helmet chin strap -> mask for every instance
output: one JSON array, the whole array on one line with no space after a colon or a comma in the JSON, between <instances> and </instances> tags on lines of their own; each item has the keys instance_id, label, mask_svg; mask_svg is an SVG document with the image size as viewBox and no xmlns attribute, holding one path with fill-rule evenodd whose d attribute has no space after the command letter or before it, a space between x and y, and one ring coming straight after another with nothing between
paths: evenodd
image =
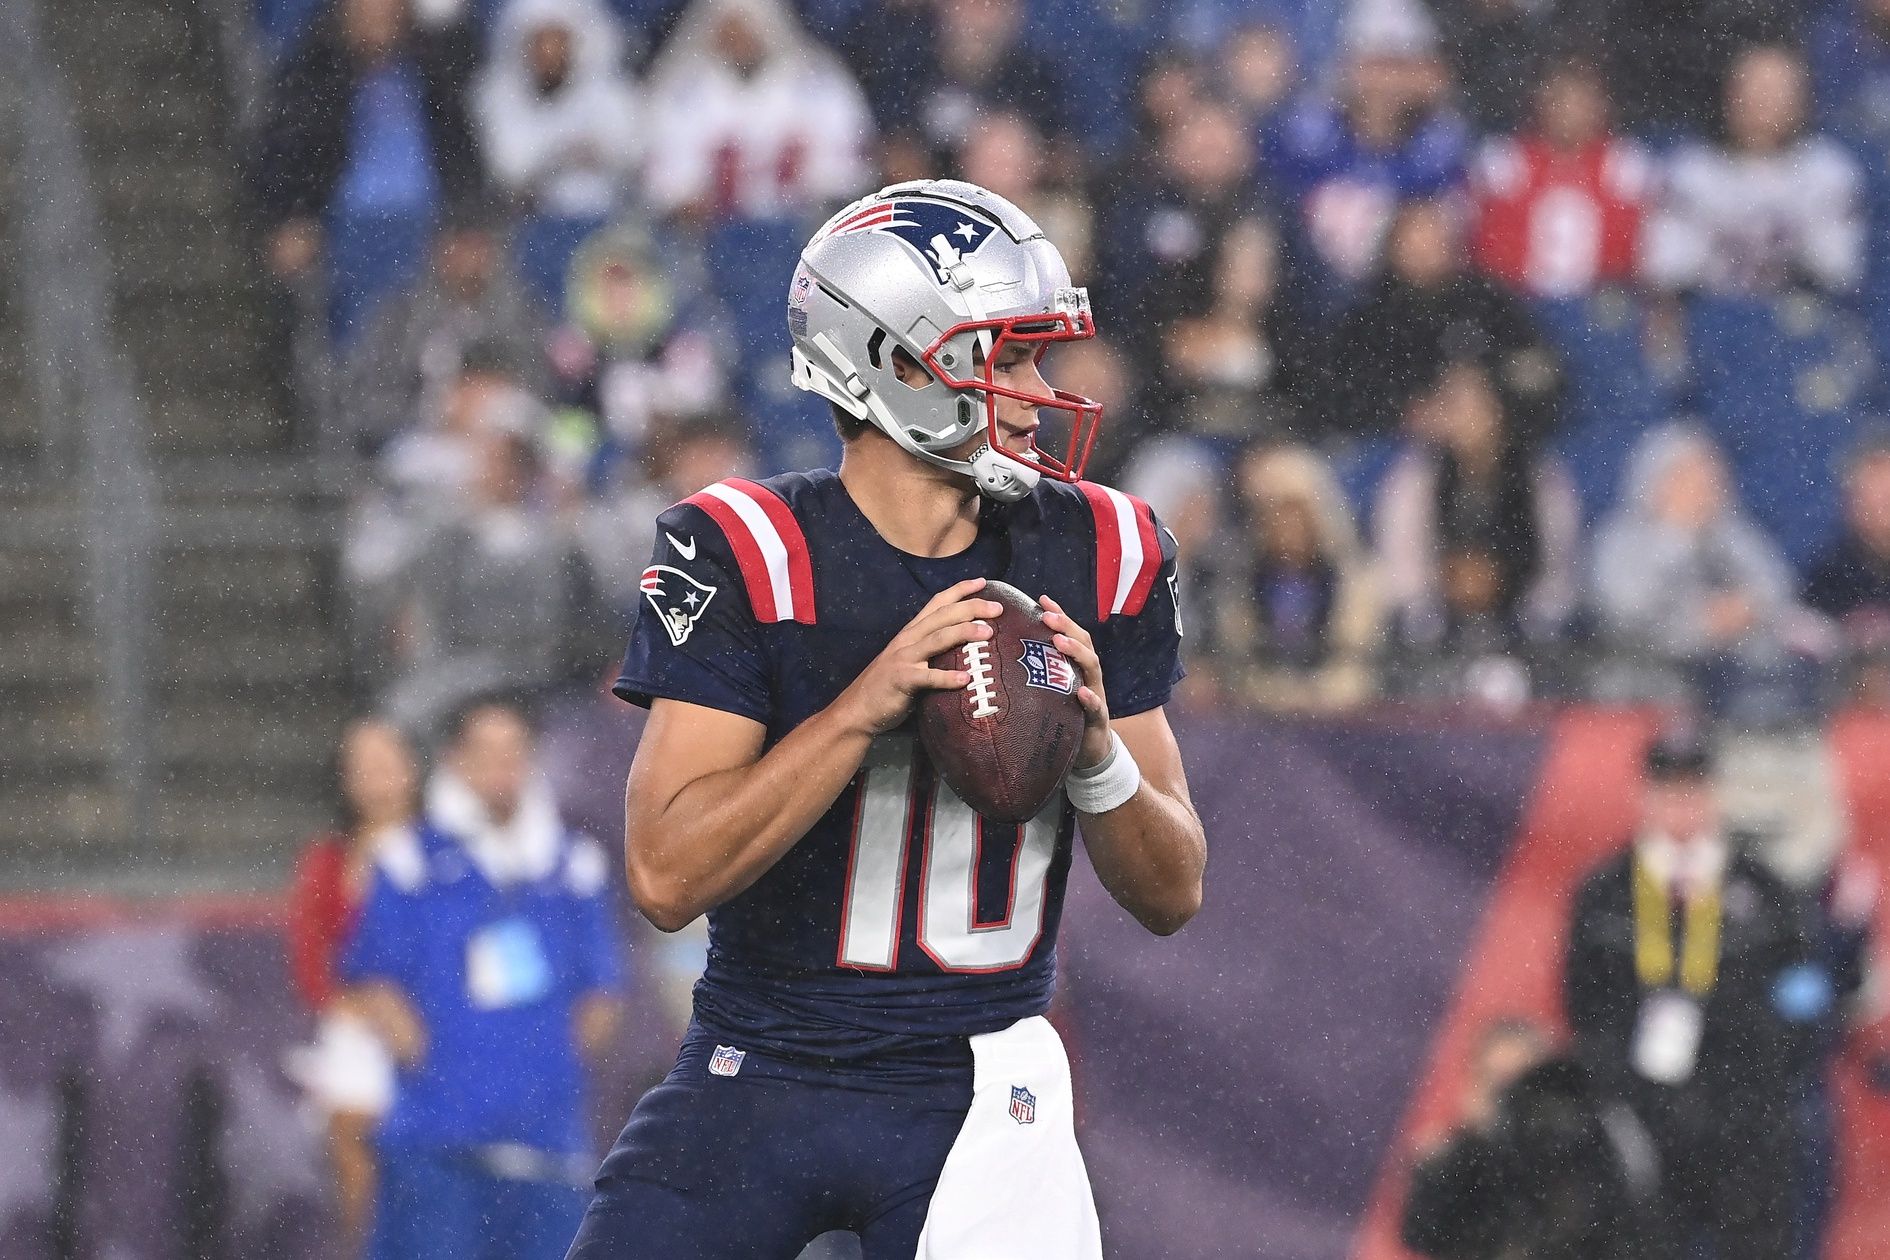
<instances>
[{"instance_id":1,"label":"helmet chin strap","mask_svg":"<svg viewBox=\"0 0 1890 1260\"><path fill-rule=\"evenodd\" d=\"M924 449L892 414L878 394L866 386L851 363L824 332L812 339L834 364L845 371L841 379L796 349L792 352L792 383L834 402L856 418L870 421L906 452L930 464L970 478L983 496L1005 504L1025 498L1041 479L1040 471L983 443L965 460L953 459Z\"/></svg>"}]
</instances>

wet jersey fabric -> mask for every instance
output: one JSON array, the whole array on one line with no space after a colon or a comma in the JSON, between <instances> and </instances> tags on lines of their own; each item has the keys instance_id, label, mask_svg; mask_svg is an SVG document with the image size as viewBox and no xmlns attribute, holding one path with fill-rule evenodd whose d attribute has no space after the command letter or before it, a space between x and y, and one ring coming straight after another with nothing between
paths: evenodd
<instances>
[{"instance_id":1,"label":"wet jersey fabric","mask_svg":"<svg viewBox=\"0 0 1890 1260\"><path fill-rule=\"evenodd\" d=\"M1045 481L1017 504L983 503L978 540L956 557L920 558L898 551L878 535L832 471L718 483L662 514L616 694L637 705L668 698L734 713L764 724L769 746L833 701L936 593L970 576L1003 580L1034 597L1048 594L1095 635L1112 714L1122 718L1162 706L1181 675L1174 542L1143 502L1104 486ZM710 959L696 992L696 1021L706 1035L773 1055L856 1064L899 1075L963 1069L969 1061L963 1038L1007 1027L1047 1009L1054 981L1055 942L1072 850L1074 816L1060 792L1038 817L1020 826L988 823L974 815L934 774L908 725L876 741L860 773L804 838L748 890L710 913Z\"/></svg>"}]
</instances>

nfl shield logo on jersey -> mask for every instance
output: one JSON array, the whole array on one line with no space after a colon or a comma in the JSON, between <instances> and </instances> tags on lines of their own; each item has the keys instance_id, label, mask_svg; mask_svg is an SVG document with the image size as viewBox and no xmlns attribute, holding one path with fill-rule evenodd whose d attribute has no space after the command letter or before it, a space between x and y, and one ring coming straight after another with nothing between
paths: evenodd
<instances>
[{"instance_id":1,"label":"nfl shield logo on jersey","mask_svg":"<svg viewBox=\"0 0 1890 1260\"><path fill-rule=\"evenodd\" d=\"M1018 661L1025 666L1027 673L1026 683L1028 687L1053 691L1066 695L1072 694L1076 687L1076 674L1068 659L1048 643L1032 640L1023 640L1021 645L1024 654Z\"/></svg>"},{"instance_id":2,"label":"nfl shield logo on jersey","mask_svg":"<svg viewBox=\"0 0 1890 1260\"><path fill-rule=\"evenodd\" d=\"M731 1077L737 1075L745 1058L745 1052L728 1045L718 1045L713 1052L709 1065L709 1073L720 1076Z\"/></svg>"},{"instance_id":3,"label":"nfl shield logo on jersey","mask_svg":"<svg viewBox=\"0 0 1890 1260\"><path fill-rule=\"evenodd\" d=\"M1012 1086L1009 1108L1009 1114L1020 1125L1033 1124L1036 1117L1036 1096L1025 1086Z\"/></svg>"}]
</instances>

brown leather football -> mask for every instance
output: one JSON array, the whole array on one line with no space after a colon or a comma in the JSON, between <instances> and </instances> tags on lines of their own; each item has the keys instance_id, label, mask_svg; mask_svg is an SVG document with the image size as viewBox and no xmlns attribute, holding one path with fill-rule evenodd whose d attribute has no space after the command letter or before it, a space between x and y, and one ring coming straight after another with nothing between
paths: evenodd
<instances>
[{"instance_id":1,"label":"brown leather football","mask_svg":"<svg viewBox=\"0 0 1890 1260\"><path fill-rule=\"evenodd\" d=\"M968 671L973 679L963 690L928 692L919 705L919 733L927 755L943 780L981 817L1012 824L1030 819L1058 792L1079 748L1084 728L1084 712L1075 694L1081 682L1076 666L1056 649L1037 602L1008 584L990 581L979 594L1004 606L1003 614L991 620L995 635L936 656L931 663L936 669Z\"/></svg>"}]
</instances>

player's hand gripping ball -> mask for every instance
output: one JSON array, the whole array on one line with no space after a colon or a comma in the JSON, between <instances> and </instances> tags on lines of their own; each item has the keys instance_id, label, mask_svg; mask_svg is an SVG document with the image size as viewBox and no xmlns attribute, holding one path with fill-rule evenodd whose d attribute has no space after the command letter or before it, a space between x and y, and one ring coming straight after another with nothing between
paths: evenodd
<instances>
[{"instance_id":1,"label":"player's hand gripping ball","mask_svg":"<svg viewBox=\"0 0 1890 1260\"><path fill-rule=\"evenodd\" d=\"M1082 682L1078 668L1054 646L1055 634L1043 624L1043 611L1035 601L1007 584L991 581L978 594L1003 606L1003 613L990 621L994 635L941 653L930 661L933 668L968 672L972 681L963 689L928 692L919 703L919 733L927 755L942 778L980 816L998 822L1020 822L1033 818L1058 791L1078 752L1085 730L1085 713L1076 693Z\"/></svg>"}]
</instances>

